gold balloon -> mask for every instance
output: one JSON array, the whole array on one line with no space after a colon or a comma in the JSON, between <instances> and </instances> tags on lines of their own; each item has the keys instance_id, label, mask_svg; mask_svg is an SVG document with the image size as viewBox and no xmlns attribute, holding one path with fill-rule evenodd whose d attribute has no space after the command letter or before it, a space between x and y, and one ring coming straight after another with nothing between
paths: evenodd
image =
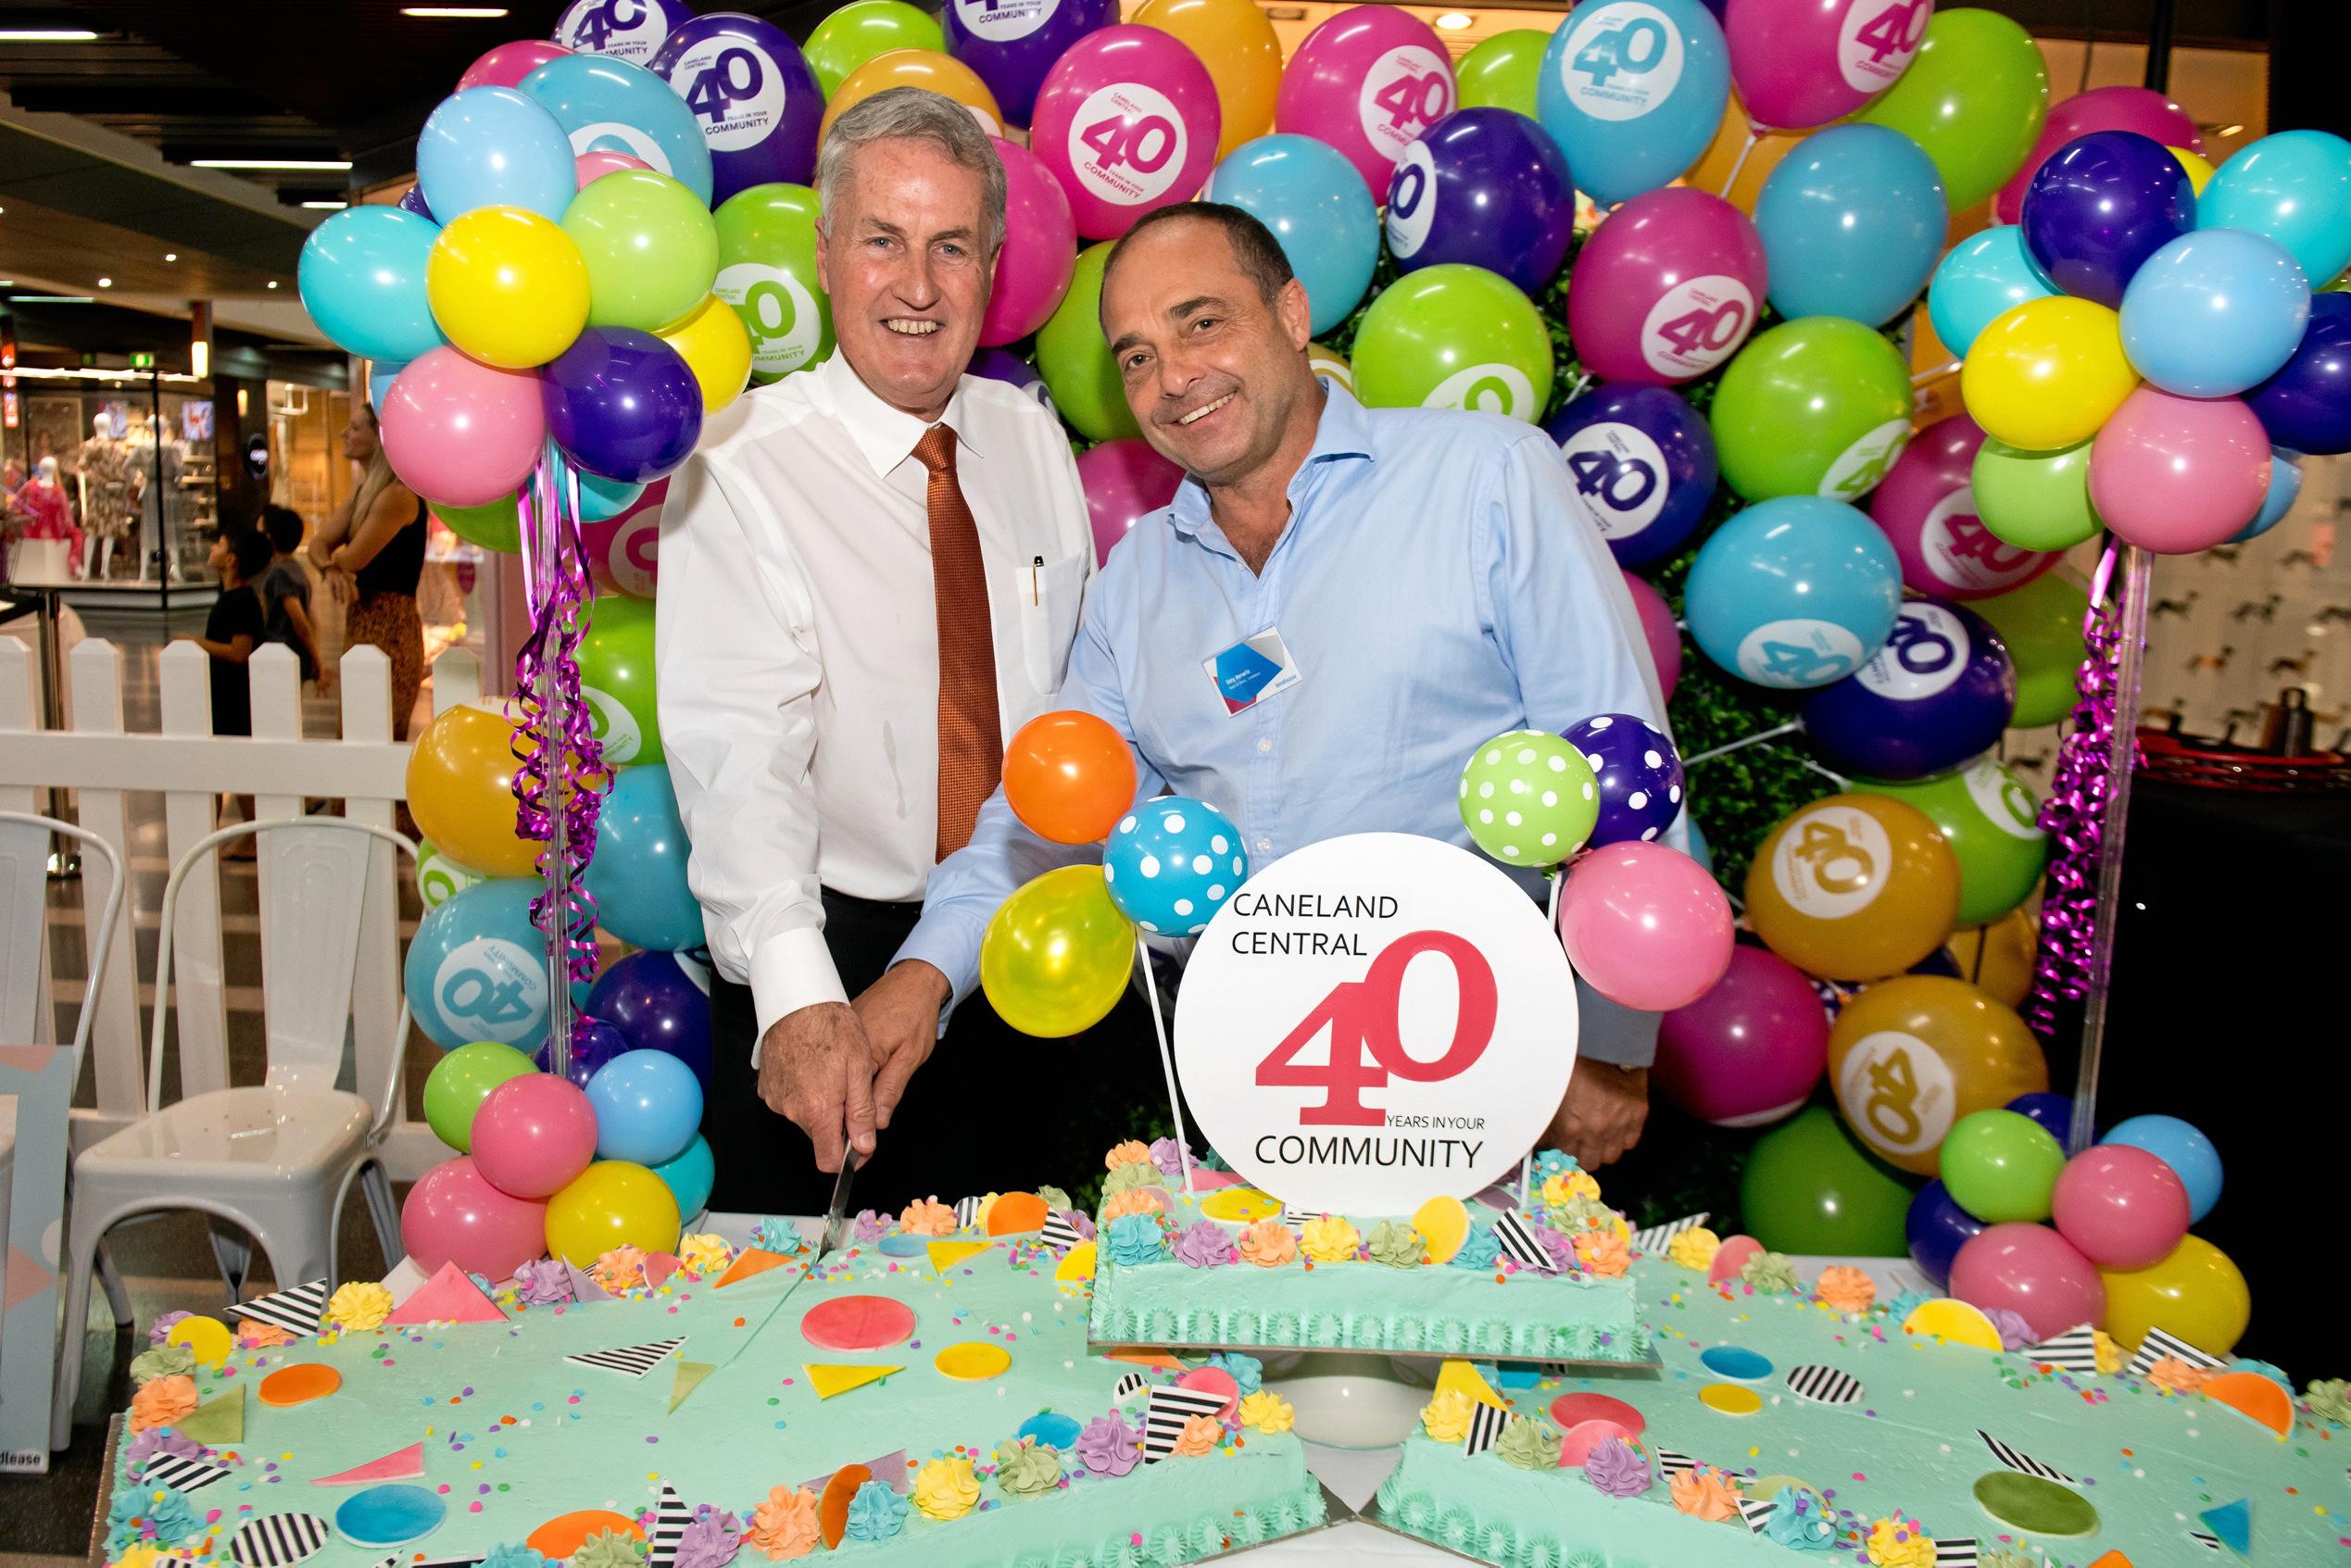
<instances>
[{"instance_id":1,"label":"gold balloon","mask_svg":"<svg viewBox=\"0 0 2351 1568\"><path fill-rule=\"evenodd\" d=\"M1948 944L1964 976L2008 1008L2020 1008L2030 990L2040 932L2040 898L2038 894L2018 909L1990 923L1955 932Z\"/></svg>"},{"instance_id":2,"label":"gold balloon","mask_svg":"<svg viewBox=\"0 0 2351 1568\"><path fill-rule=\"evenodd\" d=\"M705 415L714 414L734 402L748 383L752 363L752 346L743 320L727 303L712 294L679 322L665 326L656 334L676 350L694 373L700 390Z\"/></svg>"},{"instance_id":3,"label":"gold balloon","mask_svg":"<svg viewBox=\"0 0 2351 1568\"><path fill-rule=\"evenodd\" d=\"M1764 182L1794 146L1811 133L1756 129L1752 126L1745 107L1734 91L1727 103L1723 119L1712 142L1682 180L1688 186L1721 196L1740 210L1751 216Z\"/></svg>"},{"instance_id":4,"label":"gold balloon","mask_svg":"<svg viewBox=\"0 0 2351 1568\"><path fill-rule=\"evenodd\" d=\"M984 935L980 970L982 987L999 1017L1018 1031L1039 1037L1062 1037L1080 1033L1106 1016L1118 1002L1135 961L1135 928L1111 899L1100 866L1081 864L1047 872L1022 886L998 909Z\"/></svg>"},{"instance_id":5,"label":"gold balloon","mask_svg":"<svg viewBox=\"0 0 2351 1568\"><path fill-rule=\"evenodd\" d=\"M819 144L839 116L861 100L892 87L914 86L939 94L972 110L983 130L993 135L1003 135L1003 113L983 81L963 62L936 49L895 49L873 56L849 73L828 100L819 127Z\"/></svg>"},{"instance_id":6,"label":"gold balloon","mask_svg":"<svg viewBox=\"0 0 2351 1568\"><path fill-rule=\"evenodd\" d=\"M1976 1111L2001 1108L2018 1096L2049 1088L2048 1068L2039 1042L2018 1014L1975 986L1941 975L1904 975L1870 986L1843 1006L1830 1032L1829 1071L1841 1112L1856 1135L1878 1155L1917 1175L1938 1174L1940 1147L1954 1123Z\"/></svg>"},{"instance_id":7,"label":"gold balloon","mask_svg":"<svg viewBox=\"0 0 2351 1568\"><path fill-rule=\"evenodd\" d=\"M2127 1350L2136 1348L2149 1329L2156 1327L2214 1356L2227 1356L2247 1327L2251 1308L2249 1287L2239 1267L2217 1247L2190 1234L2162 1261L2139 1270L2098 1270L2106 1289L2106 1331Z\"/></svg>"},{"instance_id":8,"label":"gold balloon","mask_svg":"<svg viewBox=\"0 0 2351 1568\"><path fill-rule=\"evenodd\" d=\"M504 716L484 707L460 703L437 716L415 742L406 772L409 806L421 832L448 858L489 877L534 876L541 845L517 835L518 812L513 792L515 728Z\"/></svg>"},{"instance_id":9,"label":"gold balloon","mask_svg":"<svg viewBox=\"0 0 2351 1568\"><path fill-rule=\"evenodd\" d=\"M1254 0L1147 0L1130 20L1169 33L1192 50L1208 70L1219 102L1221 127L1217 155L1220 159L1242 144L1271 132L1283 66L1281 48L1271 21Z\"/></svg>"},{"instance_id":10,"label":"gold balloon","mask_svg":"<svg viewBox=\"0 0 2351 1568\"><path fill-rule=\"evenodd\" d=\"M1953 930L1959 895L1958 860L1929 817L1905 802L1868 794L1842 794L1815 801L1784 818L1758 847L1746 876L1745 898L1750 923L1770 950L1817 977L1857 982L1902 973L1931 954Z\"/></svg>"}]
</instances>

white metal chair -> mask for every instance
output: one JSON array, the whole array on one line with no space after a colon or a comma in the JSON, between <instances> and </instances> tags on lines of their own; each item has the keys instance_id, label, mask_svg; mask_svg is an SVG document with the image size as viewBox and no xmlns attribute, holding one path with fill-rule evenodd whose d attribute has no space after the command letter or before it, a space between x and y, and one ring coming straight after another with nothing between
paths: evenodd
<instances>
[{"instance_id":1,"label":"white metal chair","mask_svg":"<svg viewBox=\"0 0 2351 1568\"><path fill-rule=\"evenodd\" d=\"M336 1087L350 1031L352 991L375 842L393 845L414 864L416 844L390 830L331 816L227 826L196 842L172 870L163 896L145 1117L82 1153L75 1165L66 1280L68 1323L82 1321L96 1248L109 1227L135 1213L192 1209L233 1223L259 1241L280 1287L333 1276L340 1214L352 1181L359 1177L387 1262L402 1257L390 1183L377 1152L399 1079L397 1052L409 1034L409 1007L401 1002L391 1060L372 1064L353 1052L356 1093ZM179 891L192 868L224 844L256 836L262 888L260 916L268 1069L264 1084L215 1090L165 1103L162 1084L172 935ZM80 1357L65 1357L55 1438L62 1448L80 1373Z\"/></svg>"}]
</instances>

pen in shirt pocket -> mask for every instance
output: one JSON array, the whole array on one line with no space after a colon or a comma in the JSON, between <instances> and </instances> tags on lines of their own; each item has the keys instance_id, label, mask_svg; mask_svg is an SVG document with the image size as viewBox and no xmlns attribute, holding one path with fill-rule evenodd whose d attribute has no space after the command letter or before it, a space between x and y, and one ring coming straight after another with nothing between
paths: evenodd
<instances>
[{"instance_id":1,"label":"pen in shirt pocket","mask_svg":"<svg viewBox=\"0 0 2351 1568\"><path fill-rule=\"evenodd\" d=\"M1032 571L1032 606L1040 604L1040 593L1039 579L1042 568L1045 563L1044 558L1040 554L1033 558Z\"/></svg>"}]
</instances>

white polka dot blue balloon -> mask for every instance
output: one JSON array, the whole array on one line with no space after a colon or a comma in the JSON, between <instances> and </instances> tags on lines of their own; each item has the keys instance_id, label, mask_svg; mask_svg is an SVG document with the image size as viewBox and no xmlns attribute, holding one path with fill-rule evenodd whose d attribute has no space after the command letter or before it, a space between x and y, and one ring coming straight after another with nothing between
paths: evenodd
<instances>
[{"instance_id":1,"label":"white polka dot blue balloon","mask_svg":"<svg viewBox=\"0 0 2351 1568\"><path fill-rule=\"evenodd\" d=\"M1564 738L1585 757L1597 781L1600 794L1599 817L1590 841L1592 846L1657 839L1681 812L1685 780L1680 760L1667 737L1635 715L1602 714L1579 721L1564 732Z\"/></svg>"},{"instance_id":2,"label":"white polka dot blue balloon","mask_svg":"<svg viewBox=\"0 0 2351 1568\"><path fill-rule=\"evenodd\" d=\"M1145 932L1168 936L1196 936L1248 874L1248 860L1239 831L1226 815L1202 801L1182 796L1165 796L1145 802L1116 824L1105 844L1103 870L1110 895L1123 912Z\"/></svg>"}]
</instances>

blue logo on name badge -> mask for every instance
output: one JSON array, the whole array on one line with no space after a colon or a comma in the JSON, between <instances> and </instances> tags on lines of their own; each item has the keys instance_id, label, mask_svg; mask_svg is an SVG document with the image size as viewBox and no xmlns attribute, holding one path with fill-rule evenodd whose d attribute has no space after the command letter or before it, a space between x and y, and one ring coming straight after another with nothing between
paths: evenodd
<instances>
[{"instance_id":1,"label":"blue logo on name badge","mask_svg":"<svg viewBox=\"0 0 2351 1568\"><path fill-rule=\"evenodd\" d=\"M1237 714L1299 682L1301 675L1276 630L1270 628L1229 646L1203 663L1230 715Z\"/></svg>"}]
</instances>

